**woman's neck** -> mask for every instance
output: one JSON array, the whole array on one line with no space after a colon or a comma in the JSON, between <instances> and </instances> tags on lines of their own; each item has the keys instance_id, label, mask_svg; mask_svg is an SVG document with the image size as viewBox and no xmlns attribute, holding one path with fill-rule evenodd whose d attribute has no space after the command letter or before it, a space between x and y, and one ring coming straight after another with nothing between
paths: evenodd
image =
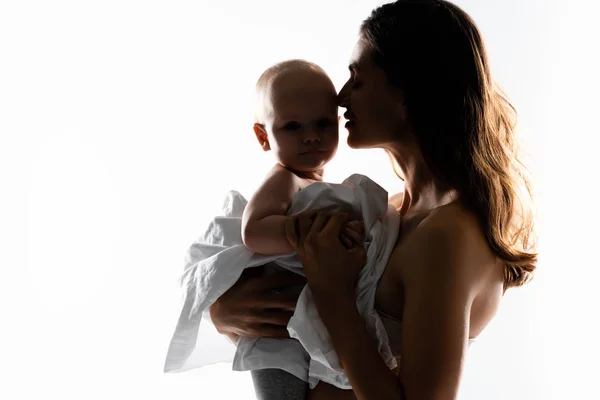
<instances>
[{"instance_id":1,"label":"woman's neck","mask_svg":"<svg viewBox=\"0 0 600 400\"><path fill-rule=\"evenodd\" d=\"M390 154L400 170L404 178L405 187L404 196L401 207L399 211L401 215L422 213L427 212L439 207L450 203L456 200L458 196L456 191L446 187L437 180L431 172L419 152L400 149L390 150Z\"/></svg>"}]
</instances>

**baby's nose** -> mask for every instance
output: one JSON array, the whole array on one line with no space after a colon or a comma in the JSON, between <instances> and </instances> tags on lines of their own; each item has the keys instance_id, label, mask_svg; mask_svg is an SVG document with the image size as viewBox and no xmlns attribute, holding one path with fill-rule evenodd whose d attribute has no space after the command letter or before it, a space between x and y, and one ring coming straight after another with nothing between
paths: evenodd
<instances>
[{"instance_id":1,"label":"baby's nose","mask_svg":"<svg viewBox=\"0 0 600 400\"><path fill-rule=\"evenodd\" d=\"M303 141L306 143L320 142L320 135L316 131L311 129L306 132L303 138Z\"/></svg>"}]
</instances>

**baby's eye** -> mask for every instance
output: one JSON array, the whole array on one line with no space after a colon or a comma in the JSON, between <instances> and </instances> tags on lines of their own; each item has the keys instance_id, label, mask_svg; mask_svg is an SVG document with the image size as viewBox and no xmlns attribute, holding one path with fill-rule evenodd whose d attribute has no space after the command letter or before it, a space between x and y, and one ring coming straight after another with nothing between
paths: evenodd
<instances>
[{"instance_id":1,"label":"baby's eye","mask_svg":"<svg viewBox=\"0 0 600 400\"><path fill-rule=\"evenodd\" d=\"M297 122L287 122L283 127L284 130L292 131L297 130L301 128L301 124Z\"/></svg>"}]
</instances>

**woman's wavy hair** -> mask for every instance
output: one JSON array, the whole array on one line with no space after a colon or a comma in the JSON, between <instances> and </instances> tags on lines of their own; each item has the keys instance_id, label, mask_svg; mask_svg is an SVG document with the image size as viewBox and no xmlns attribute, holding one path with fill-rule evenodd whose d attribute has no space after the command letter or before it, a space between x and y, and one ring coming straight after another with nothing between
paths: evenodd
<instances>
[{"instance_id":1,"label":"woman's wavy hair","mask_svg":"<svg viewBox=\"0 0 600 400\"><path fill-rule=\"evenodd\" d=\"M375 64L384 70L390 83L400 88L403 93L409 123L416 133L416 138L426 163L440 182L458 191L461 204L475 214L495 255L505 263L504 288L520 286L531 279L537 263L536 242L533 219L532 189L524 166L519 159L515 133L516 112L501 90L492 80L485 49L480 33L471 18L457 6L444 0L399 0L376 8L360 27L361 38L370 46Z\"/></svg>"}]
</instances>

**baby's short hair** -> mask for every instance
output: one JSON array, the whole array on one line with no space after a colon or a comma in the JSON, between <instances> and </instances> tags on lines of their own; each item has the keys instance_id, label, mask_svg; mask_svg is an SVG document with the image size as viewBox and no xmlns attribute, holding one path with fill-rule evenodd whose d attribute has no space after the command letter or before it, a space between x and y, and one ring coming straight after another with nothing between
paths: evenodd
<instances>
[{"instance_id":1,"label":"baby's short hair","mask_svg":"<svg viewBox=\"0 0 600 400\"><path fill-rule=\"evenodd\" d=\"M275 81L290 71L304 70L311 71L321 74L330 79L326 72L321 67L314 63L300 59L293 59L277 63L264 71L257 81L255 89L255 108L254 115L255 123L264 124L269 111L266 108L266 101L270 95L270 91Z\"/></svg>"}]
</instances>

